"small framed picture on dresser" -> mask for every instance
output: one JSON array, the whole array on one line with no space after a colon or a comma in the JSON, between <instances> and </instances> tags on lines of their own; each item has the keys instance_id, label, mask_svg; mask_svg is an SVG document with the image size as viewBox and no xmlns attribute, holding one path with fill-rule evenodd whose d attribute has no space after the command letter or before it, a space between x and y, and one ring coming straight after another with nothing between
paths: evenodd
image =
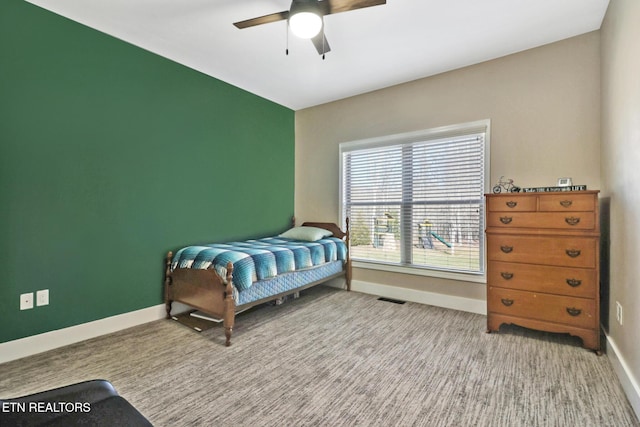
<instances>
[{"instance_id":1,"label":"small framed picture on dresser","mask_svg":"<svg viewBox=\"0 0 640 427\"><path fill-rule=\"evenodd\" d=\"M557 183L558 187L568 187L573 185L572 182L572 178L559 178Z\"/></svg>"}]
</instances>

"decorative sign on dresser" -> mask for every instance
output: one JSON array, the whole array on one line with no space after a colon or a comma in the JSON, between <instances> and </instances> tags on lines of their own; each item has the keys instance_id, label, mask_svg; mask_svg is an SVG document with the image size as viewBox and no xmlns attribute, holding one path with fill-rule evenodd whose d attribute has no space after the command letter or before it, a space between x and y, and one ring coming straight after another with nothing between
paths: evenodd
<instances>
[{"instance_id":1,"label":"decorative sign on dresser","mask_svg":"<svg viewBox=\"0 0 640 427\"><path fill-rule=\"evenodd\" d=\"M584 348L591 349L600 354L599 248L600 230L598 214L598 191L579 191L575 192L545 192L494 194L486 194L487 228L487 332L498 331L501 324L514 324L533 329L559 333L566 333L582 338Z\"/></svg>"}]
</instances>

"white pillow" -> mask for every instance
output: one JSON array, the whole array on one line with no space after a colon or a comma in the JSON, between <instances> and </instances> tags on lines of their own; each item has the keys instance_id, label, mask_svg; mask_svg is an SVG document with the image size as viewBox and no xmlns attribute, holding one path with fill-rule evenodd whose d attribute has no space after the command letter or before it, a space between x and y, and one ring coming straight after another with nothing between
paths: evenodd
<instances>
[{"instance_id":1,"label":"white pillow","mask_svg":"<svg viewBox=\"0 0 640 427\"><path fill-rule=\"evenodd\" d=\"M330 231L322 228L306 226L301 226L292 228L285 232L279 235L279 237L289 238L297 240L312 241L316 241L326 237L332 236L330 235L334 234Z\"/></svg>"}]
</instances>

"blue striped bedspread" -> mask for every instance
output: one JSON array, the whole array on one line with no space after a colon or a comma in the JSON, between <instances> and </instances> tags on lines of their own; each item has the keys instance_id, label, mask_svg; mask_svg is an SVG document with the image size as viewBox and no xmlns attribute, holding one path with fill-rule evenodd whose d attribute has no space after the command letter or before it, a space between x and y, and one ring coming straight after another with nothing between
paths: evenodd
<instances>
[{"instance_id":1,"label":"blue striped bedspread","mask_svg":"<svg viewBox=\"0 0 640 427\"><path fill-rule=\"evenodd\" d=\"M329 237L312 242L296 240L279 237L269 237L259 239L221 244L211 244L185 247L177 251L172 261L171 269L182 268L208 269L212 266L222 277L226 277L226 268L228 261L233 263L233 283L238 291L249 289L254 282L271 278L281 274L307 269L333 261L347 259L347 249L344 241L335 237Z\"/></svg>"}]
</instances>

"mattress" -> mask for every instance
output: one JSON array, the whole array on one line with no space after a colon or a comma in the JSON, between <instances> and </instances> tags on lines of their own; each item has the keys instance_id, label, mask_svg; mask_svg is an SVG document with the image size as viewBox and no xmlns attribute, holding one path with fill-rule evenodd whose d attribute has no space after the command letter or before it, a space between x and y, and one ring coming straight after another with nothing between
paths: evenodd
<instances>
[{"instance_id":1,"label":"mattress","mask_svg":"<svg viewBox=\"0 0 640 427\"><path fill-rule=\"evenodd\" d=\"M344 241L335 237L329 237L311 242L280 237L276 236L239 242L219 243L204 245L189 246L178 250L173 258L171 266L172 271L178 268L215 269L221 277L226 278L226 266L230 261L233 266L233 282L234 286L240 294L252 288L255 283L265 282L280 276L285 276L290 273L299 272L312 276L319 273L318 267L338 261L340 269L347 258L347 249ZM283 283L293 279L282 278ZM267 295L274 295L273 291Z\"/></svg>"}]
</instances>

